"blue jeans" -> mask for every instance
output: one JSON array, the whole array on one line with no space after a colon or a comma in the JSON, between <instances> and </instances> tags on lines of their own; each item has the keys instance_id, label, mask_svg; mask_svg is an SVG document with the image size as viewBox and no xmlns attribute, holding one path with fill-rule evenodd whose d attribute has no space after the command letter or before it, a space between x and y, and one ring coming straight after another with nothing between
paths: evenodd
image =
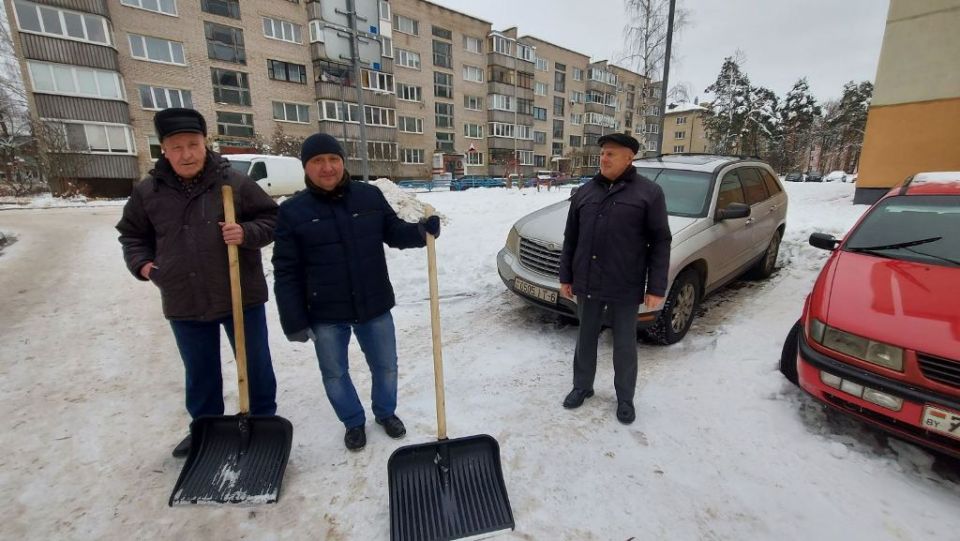
<instances>
[{"instance_id":1,"label":"blue jeans","mask_svg":"<svg viewBox=\"0 0 960 541\"><path fill-rule=\"evenodd\" d=\"M315 348L326 394L338 418L348 429L364 425L366 420L364 410L349 374L348 352L351 330L356 336L372 374L372 407L375 418L381 420L395 415L397 399L397 360L395 330L392 315L388 312L362 324L340 323L332 324L324 323L314 324L312 328Z\"/></svg>"},{"instance_id":2,"label":"blue jeans","mask_svg":"<svg viewBox=\"0 0 960 541\"><path fill-rule=\"evenodd\" d=\"M230 344L234 348L234 332L232 315L217 320L207 321L174 320L170 322L186 372L186 408L193 419L203 415L224 415L220 350L220 326L225 328ZM247 369L250 409L252 415L274 415L276 411L276 383L269 348L264 304L244 309L244 327L247 357Z\"/></svg>"}]
</instances>

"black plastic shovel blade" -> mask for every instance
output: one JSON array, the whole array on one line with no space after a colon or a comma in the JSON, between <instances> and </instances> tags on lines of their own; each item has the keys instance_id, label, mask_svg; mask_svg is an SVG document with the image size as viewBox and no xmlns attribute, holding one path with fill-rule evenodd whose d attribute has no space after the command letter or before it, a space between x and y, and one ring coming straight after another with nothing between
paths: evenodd
<instances>
[{"instance_id":1,"label":"black plastic shovel blade","mask_svg":"<svg viewBox=\"0 0 960 541\"><path fill-rule=\"evenodd\" d=\"M235 415L231 416L206 416L195 419L191 425L192 445L182 471L170 497L169 504L253 504L274 503L278 501L284 473L291 449L293 428L289 420L276 416L259 416Z\"/></svg>"},{"instance_id":2,"label":"black plastic shovel blade","mask_svg":"<svg viewBox=\"0 0 960 541\"><path fill-rule=\"evenodd\" d=\"M489 435L479 435L397 448L388 461L391 528L391 541L422 541L449 540L514 528L515 524L502 472L498 442Z\"/></svg>"}]
</instances>

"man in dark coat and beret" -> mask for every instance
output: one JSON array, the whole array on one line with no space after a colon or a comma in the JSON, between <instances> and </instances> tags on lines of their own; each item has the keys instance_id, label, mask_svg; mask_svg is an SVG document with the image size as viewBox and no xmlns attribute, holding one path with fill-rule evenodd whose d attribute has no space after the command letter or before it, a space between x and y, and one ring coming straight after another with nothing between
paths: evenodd
<instances>
[{"instance_id":1,"label":"man in dark coat and beret","mask_svg":"<svg viewBox=\"0 0 960 541\"><path fill-rule=\"evenodd\" d=\"M159 289L164 315L169 320L186 372L186 407L191 417L224 414L220 351L220 326L224 327L232 347L234 331L226 244L238 245L251 415L275 415L276 384L268 342L264 305L269 296L262 266L260 249L272 242L278 205L249 177L231 168L228 161L204 146L207 129L204 117L193 109L169 108L155 114L154 125L163 153L150 173L134 187L117 227L126 265L136 279L153 282ZM225 224L221 187L228 184L233 189L238 224ZM175 458L188 455L191 443L189 434L173 451Z\"/></svg>"},{"instance_id":2,"label":"man in dark coat and beret","mask_svg":"<svg viewBox=\"0 0 960 541\"><path fill-rule=\"evenodd\" d=\"M614 383L617 399L616 418L627 425L635 420L634 396L637 374L636 318L641 302L650 310L655 310L663 303L667 286L671 239L664 194L660 186L638 174L631 161L639 149L639 142L628 134L615 133L600 137L600 173L577 191L571 199L565 230L560 265L561 295L576 300L580 325L574 360L573 388L562 403L568 409L576 408L594 394L593 385L596 371L598 339L605 312L612 323L614 345L613 349Z\"/></svg>"},{"instance_id":3,"label":"man in dark coat and beret","mask_svg":"<svg viewBox=\"0 0 960 541\"><path fill-rule=\"evenodd\" d=\"M297 341L313 340L327 398L345 428L344 443L347 449L357 451L366 445L365 413L349 373L348 345L352 333L356 336L372 374L372 409L376 420L391 438L402 438L407 431L397 415L397 359L395 329L391 313L395 300L388 273L383 244L402 249L425 246L427 233L439 236L440 218L432 216L418 223L409 223L400 219L377 187L351 179L345 168L343 148L334 137L319 132L304 140L301 153L307 188L280 205L273 257L275 292L282 327L289 340Z\"/></svg>"}]
</instances>

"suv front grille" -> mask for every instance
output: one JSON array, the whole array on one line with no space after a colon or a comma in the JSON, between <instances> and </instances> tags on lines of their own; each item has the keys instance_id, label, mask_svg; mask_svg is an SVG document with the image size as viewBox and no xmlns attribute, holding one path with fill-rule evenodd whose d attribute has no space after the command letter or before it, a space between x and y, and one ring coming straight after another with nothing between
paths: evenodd
<instances>
[{"instance_id":1,"label":"suv front grille","mask_svg":"<svg viewBox=\"0 0 960 541\"><path fill-rule=\"evenodd\" d=\"M960 388L960 362L918 353L917 356L921 371L926 378L948 385Z\"/></svg>"},{"instance_id":2,"label":"suv front grille","mask_svg":"<svg viewBox=\"0 0 960 541\"><path fill-rule=\"evenodd\" d=\"M535 272L546 275L555 277L559 277L559 267L561 250L552 248L545 243L521 237L520 242L520 261L521 265Z\"/></svg>"}]
</instances>

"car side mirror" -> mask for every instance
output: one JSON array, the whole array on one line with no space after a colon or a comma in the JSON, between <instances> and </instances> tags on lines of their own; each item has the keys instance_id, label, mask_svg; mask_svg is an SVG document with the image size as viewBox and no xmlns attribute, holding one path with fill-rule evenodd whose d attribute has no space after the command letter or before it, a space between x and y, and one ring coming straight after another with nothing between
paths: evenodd
<instances>
[{"instance_id":1,"label":"car side mirror","mask_svg":"<svg viewBox=\"0 0 960 541\"><path fill-rule=\"evenodd\" d=\"M722 221L732 219L736 219L750 217L751 209L747 204L735 202L729 204L726 208L717 210L715 216L716 221Z\"/></svg>"},{"instance_id":2,"label":"car side mirror","mask_svg":"<svg viewBox=\"0 0 960 541\"><path fill-rule=\"evenodd\" d=\"M837 247L840 241L834 237L830 235L822 233L812 233L809 238L809 244L814 247L830 251L834 251Z\"/></svg>"}]
</instances>

